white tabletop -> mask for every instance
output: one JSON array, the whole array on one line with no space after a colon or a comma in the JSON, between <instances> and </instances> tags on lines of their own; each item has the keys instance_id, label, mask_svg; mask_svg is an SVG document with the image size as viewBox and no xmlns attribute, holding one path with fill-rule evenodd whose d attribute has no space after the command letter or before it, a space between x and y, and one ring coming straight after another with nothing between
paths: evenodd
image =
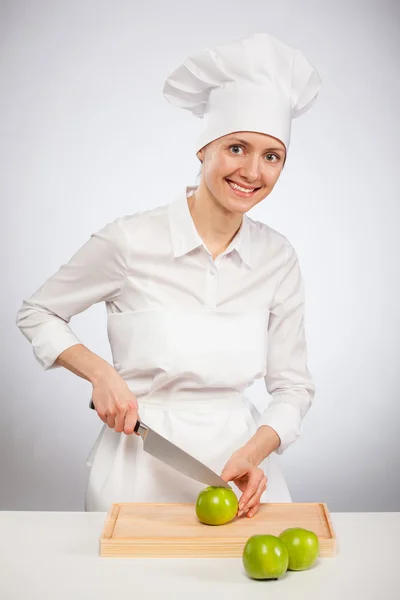
<instances>
[{"instance_id":1,"label":"white tabletop","mask_svg":"<svg viewBox=\"0 0 400 600\"><path fill-rule=\"evenodd\" d=\"M288 572L278 581L253 581L246 576L240 559L171 559L103 558L99 556L98 541L103 528L106 513L62 512L18 512L2 511L0 517L0 600L116 600L120 598L170 600L204 600L210 598L237 600L290 600L380 600L398 600L400 596L400 513L332 513L332 521L338 540L338 553L336 557L319 559L310 570L299 572Z\"/></svg>"}]
</instances>

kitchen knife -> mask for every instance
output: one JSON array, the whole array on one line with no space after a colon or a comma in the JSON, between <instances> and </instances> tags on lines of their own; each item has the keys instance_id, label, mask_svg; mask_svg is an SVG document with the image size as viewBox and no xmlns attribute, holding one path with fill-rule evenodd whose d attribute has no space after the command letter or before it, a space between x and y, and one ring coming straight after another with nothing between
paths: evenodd
<instances>
[{"instance_id":1,"label":"kitchen knife","mask_svg":"<svg viewBox=\"0 0 400 600\"><path fill-rule=\"evenodd\" d=\"M134 431L139 434L143 441L143 446L144 450L154 457L181 473L195 480L208 485L221 487L230 488L229 484L223 480L220 476L205 465L162 436L140 421L137 421ZM92 400L90 403L90 408L96 410Z\"/></svg>"}]
</instances>

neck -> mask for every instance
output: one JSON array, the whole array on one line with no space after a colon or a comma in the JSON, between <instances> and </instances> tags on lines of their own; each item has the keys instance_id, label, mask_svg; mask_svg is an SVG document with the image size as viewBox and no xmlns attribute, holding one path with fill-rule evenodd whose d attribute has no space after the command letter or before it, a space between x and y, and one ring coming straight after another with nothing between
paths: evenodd
<instances>
[{"instance_id":1,"label":"neck","mask_svg":"<svg viewBox=\"0 0 400 600\"><path fill-rule=\"evenodd\" d=\"M225 250L229 245L241 226L243 218L241 214L233 213L229 211L219 204L206 187L200 184L195 193L188 198L188 206L196 229L206 246L214 258Z\"/></svg>"}]
</instances>

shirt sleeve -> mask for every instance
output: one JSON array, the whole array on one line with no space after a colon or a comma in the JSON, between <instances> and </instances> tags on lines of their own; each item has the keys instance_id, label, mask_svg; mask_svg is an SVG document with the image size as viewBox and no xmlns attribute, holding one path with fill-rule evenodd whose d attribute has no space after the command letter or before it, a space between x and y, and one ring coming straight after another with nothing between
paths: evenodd
<instances>
[{"instance_id":1,"label":"shirt sleeve","mask_svg":"<svg viewBox=\"0 0 400 600\"><path fill-rule=\"evenodd\" d=\"M54 362L62 352L71 346L81 343L69 326L71 317L82 312L92 305L104 301L111 301L117 298L123 287L127 266L127 236L120 218L92 235L86 243L53 275L28 299L24 300L16 318L16 325L31 344L35 356L44 370L58 367Z\"/></svg>"},{"instance_id":2,"label":"shirt sleeve","mask_svg":"<svg viewBox=\"0 0 400 600\"><path fill-rule=\"evenodd\" d=\"M315 393L315 388L309 371L307 367L307 353L304 324L304 286L297 256L292 246L288 244L288 255L281 279L277 287L271 307L268 326L268 340L267 369L265 377L266 388L272 397L267 409L261 414L259 425L268 425L276 431L281 441L280 445L276 450L276 454L282 454L300 435L302 431L302 422L312 403Z\"/></svg>"}]
</instances>

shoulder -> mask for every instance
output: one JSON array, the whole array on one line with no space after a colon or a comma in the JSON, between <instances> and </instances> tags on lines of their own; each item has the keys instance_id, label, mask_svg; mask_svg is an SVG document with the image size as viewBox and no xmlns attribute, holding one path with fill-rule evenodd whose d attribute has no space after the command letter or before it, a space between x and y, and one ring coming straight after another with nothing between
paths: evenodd
<instances>
[{"instance_id":1,"label":"shoulder","mask_svg":"<svg viewBox=\"0 0 400 600\"><path fill-rule=\"evenodd\" d=\"M119 246L126 244L129 246L133 240L140 238L149 239L149 235L159 234L168 224L168 205L166 204L154 208L118 216L93 235L103 237Z\"/></svg>"},{"instance_id":2,"label":"shoulder","mask_svg":"<svg viewBox=\"0 0 400 600\"><path fill-rule=\"evenodd\" d=\"M157 207L121 216L119 216L114 222L118 228L124 229L127 233L132 233L144 227L155 227L159 225L163 225L168 219L168 209L169 205L165 204Z\"/></svg>"},{"instance_id":3,"label":"shoulder","mask_svg":"<svg viewBox=\"0 0 400 600\"><path fill-rule=\"evenodd\" d=\"M251 234L252 253L254 248L255 255L264 260L266 257L279 256L284 263L292 256L296 255L293 245L285 235L263 222L252 219L247 216L249 226Z\"/></svg>"}]
</instances>

